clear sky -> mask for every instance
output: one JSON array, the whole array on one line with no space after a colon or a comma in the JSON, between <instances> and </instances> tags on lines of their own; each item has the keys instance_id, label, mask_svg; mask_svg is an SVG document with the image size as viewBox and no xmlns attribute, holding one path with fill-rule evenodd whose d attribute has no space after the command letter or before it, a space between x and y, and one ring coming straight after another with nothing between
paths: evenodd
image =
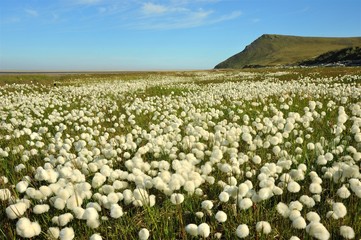
<instances>
[{"instance_id":1,"label":"clear sky","mask_svg":"<svg viewBox=\"0 0 361 240\"><path fill-rule=\"evenodd\" d=\"M162 70L185 69L210 69L223 60L243 50L245 46L264 33L307 36L332 36L336 37L361 36L361 0L151 0L147 1L133 0L0 0L0 70L45 71L106 70Z\"/></svg>"}]
</instances>

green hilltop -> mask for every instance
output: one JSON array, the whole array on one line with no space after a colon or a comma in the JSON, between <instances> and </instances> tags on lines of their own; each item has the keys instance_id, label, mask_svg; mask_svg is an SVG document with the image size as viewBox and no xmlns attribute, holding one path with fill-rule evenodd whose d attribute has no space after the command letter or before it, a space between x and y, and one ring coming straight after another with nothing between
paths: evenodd
<instances>
[{"instance_id":1,"label":"green hilltop","mask_svg":"<svg viewBox=\"0 0 361 240\"><path fill-rule=\"evenodd\" d=\"M249 45L241 52L236 54L215 66L216 69L229 68L262 67L274 66L297 65L302 62L308 61L316 58L323 54L333 51L337 51L348 48L357 47L361 47L361 37L349 37L345 38L341 37L306 37L268 34L264 34Z\"/></svg>"}]
</instances>

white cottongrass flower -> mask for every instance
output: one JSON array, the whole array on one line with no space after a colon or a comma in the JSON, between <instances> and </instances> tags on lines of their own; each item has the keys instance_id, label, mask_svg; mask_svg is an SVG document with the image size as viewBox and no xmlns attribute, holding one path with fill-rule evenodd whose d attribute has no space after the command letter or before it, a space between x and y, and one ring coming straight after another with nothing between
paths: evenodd
<instances>
[{"instance_id":1,"label":"white cottongrass flower","mask_svg":"<svg viewBox=\"0 0 361 240\"><path fill-rule=\"evenodd\" d=\"M62 229L61 230L59 236L60 240L72 240L75 236L74 231L72 227L66 227Z\"/></svg>"},{"instance_id":2,"label":"white cottongrass flower","mask_svg":"<svg viewBox=\"0 0 361 240\"><path fill-rule=\"evenodd\" d=\"M272 145L277 145L281 142L279 138L276 136L274 136L269 139L271 140L269 140Z\"/></svg>"},{"instance_id":3,"label":"white cottongrass flower","mask_svg":"<svg viewBox=\"0 0 361 240\"><path fill-rule=\"evenodd\" d=\"M271 231L271 225L266 221L260 221L258 222L257 222L256 226L256 230L257 232L261 232L263 234L269 234Z\"/></svg>"},{"instance_id":4,"label":"white cottongrass flower","mask_svg":"<svg viewBox=\"0 0 361 240\"><path fill-rule=\"evenodd\" d=\"M321 219L319 215L318 214L318 213L311 211L306 214L306 219L311 222L320 222Z\"/></svg>"},{"instance_id":5,"label":"white cottongrass flower","mask_svg":"<svg viewBox=\"0 0 361 240\"><path fill-rule=\"evenodd\" d=\"M315 175L317 176L311 176L311 177L312 183L321 184L322 184L323 181L322 180L319 176ZM316 174L315 171L314 173ZM309 174L311 175L311 173Z\"/></svg>"},{"instance_id":6,"label":"white cottongrass flower","mask_svg":"<svg viewBox=\"0 0 361 240\"><path fill-rule=\"evenodd\" d=\"M224 191L222 191L219 195L219 200L222 202L228 202L229 198L230 197L228 193Z\"/></svg>"},{"instance_id":7,"label":"white cottongrass flower","mask_svg":"<svg viewBox=\"0 0 361 240\"><path fill-rule=\"evenodd\" d=\"M262 200L266 200L273 196L273 193L271 188L269 187L263 187L265 188L261 188L258 193L259 198Z\"/></svg>"},{"instance_id":8,"label":"white cottongrass flower","mask_svg":"<svg viewBox=\"0 0 361 240\"><path fill-rule=\"evenodd\" d=\"M357 162L361 160L361 152L355 152L353 155L353 159Z\"/></svg>"},{"instance_id":9,"label":"white cottongrass flower","mask_svg":"<svg viewBox=\"0 0 361 240\"><path fill-rule=\"evenodd\" d=\"M292 220L292 221L301 216L301 212L298 210L291 210L289 215L289 219Z\"/></svg>"},{"instance_id":10,"label":"white cottongrass flower","mask_svg":"<svg viewBox=\"0 0 361 240\"><path fill-rule=\"evenodd\" d=\"M333 206L333 212L332 217L335 219L343 218L347 213L347 209L344 204L340 202L335 202L337 203L333 203L332 208Z\"/></svg>"},{"instance_id":11,"label":"white cottongrass flower","mask_svg":"<svg viewBox=\"0 0 361 240\"><path fill-rule=\"evenodd\" d=\"M59 210L63 210L65 207L66 203L62 198L58 197L56 197L55 201L52 203L55 208Z\"/></svg>"},{"instance_id":12,"label":"white cottongrass flower","mask_svg":"<svg viewBox=\"0 0 361 240\"><path fill-rule=\"evenodd\" d=\"M274 186L272 190L273 194L276 195L282 195L283 193L283 192L282 188L278 187L279 186Z\"/></svg>"},{"instance_id":13,"label":"white cottongrass flower","mask_svg":"<svg viewBox=\"0 0 361 240\"><path fill-rule=\"evenodd\" d=\"M24 164L20 163L22 164L20 164L14 167L16 168L15 169L14 168L15 172L19 173L20 172L24 169L26 168Z\"/></svg>"},{"instance_id":14,"label":"white cottongrass flower","mask_svg":"<svg viewBox=\"0 0 361 240\"><path fill-rule=\"evenodd\" d=\"M51 239L58 239L60 234L60 231L58 227L49 227L48 231L47 229L47 234L50 240Z\"/></svg>"},{"instance_id":15,"label":"white cottongrass flower","mask_svg":"<svg viewBox=\"0 0 361 240\"><path fill-rule=\"evenodd\" d=\"M98 188L103 185L103 184L106 180L106 177L102 174L97 172L94 176L92 180L92 187L94 188Z\"/></svg>"},{"instance_id":16,"label":"white cottongrass flower","mask_svg":"<svg viewBox=\"0 0 361 240\"><path fill-rule=\"evenodd\" d=\"M71 211L73 211L74 217L77 219L83 219L83 215L85 211L86 210L80 207L76 207Z\"/></svg>"},{"instance_id":17,"label":"white cottongrass flower","mask_svg":"<svg viewBox=\"0 0 361 240\"><path fill-rule=\"evenodd\" d=\"M322 188L320 184L318 183L314 183L314 182L310 184L309 187L309 191L312 193L316 194L320 194L322 192Z\"/></svg>"},{"instance_id":18,"label":"white cottongrass flower","mask_svg":"<svg viewBox=\"0 0 361 240\"><path fill-rule=\"evenodd\" d=\"M313 195L312 197L315 201L316 202L320 202L321 200L321 195L317 194Z\"/></svg>"},{"instance_id":19,"label":"white cottongrass flower","mask_svg":"<svg viewBox=\"0 0 361 240\"><path fill-rule=\"evenodd\" d=\"M351 194L347 187L344 184L342 187L337 190L337 194L340 198L345 199L347 199Z\"/></svg>"},{"instance_id":20,"label":"white cottongrass flower","mask_svg":"<svg viewBox=\"0 0 361 240\"><path fill-rule=\"evenodd\" d=\"M293 181L292 181L288 183L287 188L289 192L296 193L300 191L301 187L297 182Z\"/></svg>"},{"instance_id":21,"label":"white cottongrass flower","mask_svg":"<svg viewBox=\"0 0 361 240\"><path fill-rule=\"evenodd\" d=\"M9 182L8 178L4 176L0 176L0 182L3 184L7 184Z\"/></svg>"},{"instance_id":22,"label":"white cottongrass flower","mask_svg":"<svg viewBox=\"0 0 361 240\"><path fill-rule=\"evenodd\" d=\"M31 222L28 218L24 217L21 217L16 224L16 233L20 236L26 238L32 238L39 235L41 232L41 228L38 222Z\"/></svg>"},{"instance_id":23,"label":"white cottongrass flower","mask_svg":"<svg viewBox=\"0 0 361 240\"><path fill-rule=\"evenodd\" d=\"M298 217L294 219L293 219L292 223L292 227L298 229L302 229L306 228L306 224L307 226L305 219L301 216Z\"/></svg>"},{"instance_id":24,"label":"white cottongrass flower","mask_svg":"<svg viewBox=\"0 0 361 240\"><path fill-rule=\"evenodd\" d=\"M38 205L34 206L33 211L36 214L41 214L49 211L50 208L48 204L40 204L42 205Z\"/></svg>"},{"instance_id":25,"label":"white cottongrass flower","mask_svg":"<svg viewBox=\"0 0 361 240\"><path fill-rule=\"evenodd\" d=\"M348 239L353 239L355 237L355 233L353 229L354 228L352 228L348 226L341 226L340 229L340 234L343 238Z\"/></svg>"},{"instance_id":26,"label":"white cottongrass flower","mask_svg":"<svg viewBox=\"0 0 361 240\"><path fill-rule=\"evenodd\" d=\"M6 189L0 189L0 201L4 201L8 200L11 196L11 193L9 189L5 188Z\"/></svg>"},{"instance_id":27,"label":"white cottongrass flower","mask_svg":"<svg viewBox=\"0 0 361 240\"><path fill-rule=\"evenodd\" d=\"M28 204L27 204L24 202L20 202L13 204L7 207L5 211L6 211L7 217L10 219L15 219L21 217L25 212L28 208Z\"/></svg>"},{"instance_id":28,"label":"white cottongrass flower","mask_svg":"<svg viewBox=\"0 0 361 240\"><path fill-rule=\"evenodd\" d=\"M320 157L319 155L316 162L317 164L323 166L321 165L326 165L327 163L327 161L324 155L320 155Z\"/></svg>"},{"instance_id":29,"label":"white cottongrass flower","mask_svg":"<svg viewBox=\"0 0 361 240\"><path fill-rule=\"evenodd\" d=\"M102 240L102 238L100 234L98 233L94 233L94 234L90 236L89 240Z\"/></svg>"},{"instance_id":30,"label":"white cottongrass flower","mask_svg":"<svg viewBox=\"0 0 361 240\"><path fill-rule=\"evenodd\" d=\"M315 238L319 240L327 240L330 238L330 234L326 228L325 229L324 225L319 222L310 222L306 227L306 231L310 236Z\"/></svg>"},{"instance_id":31,"label":"white cottongrass flower","mask_svg":"<svg viewBox=\"0 0 361 240\"><path fill-rule=\"evenodd\" d=\"M119 218L123 216L123 211L122 207L117 204L112 204L110 210L110 215L111 217L116 219Z\"/></svg>"},{"instance_id":32,"label":"white cottongrass flower","mask_svg":"<svg viewBox=\"0 0 361 240\"><path fill-rule=\"evenodd\" d=\"M86 208L83 214L82 218L87 221L86 223L88 227L95 228L99 227L100 224L99 219L99 215L97 211L94 207L90 207Z\"/></svg>"},{"instance_id":33,"label":"white cottongrass flower","mask_svg":"<svg viewBox=\"0 0 361 240\"><path fill-rule=\"evenodd\" d=\"M314 150L315 148L315 147L314 143L311 142L307 144L307 149L310 150Z\"/></svg>"},{"instance_id":34,"label":"white cottongrass flower","mask_svg":"<svg viewBox=\"0 0 361 240\"><path fill-rule=\"evenodd\" d=\"M211 210L213 208L213 204L212 201L208 200L204 200L203 202L202 200L201 207L206 210Z\"/></svg>"},{"instance_id":35,"label":"white cottongrass flower","mask_svg":"<svg viewBox=\"0 0 361 240\"><path fill-rule=\"evenodd\" d=\"M214 237L217 239L221 239L222 235L222 233L218 232L214 234Z\"/></svg>"},{"instance_id":36,"label":"white cottongrass flower","mask_svg":"<svg viewBox=\"0 0 361 240\"><path fill-rule=\"evenodd\" d=\"M149 238L150 234L148 230L149 229L143 228L139 231L138 235L140 240L147 240Z\"/></svg>"},{"instance_id":37,"label":"white cottongrass flower","mask_svg":"<svg viewBox=\"0 0 361 240\"><path fill-rule=\"evenodd\" d=\"M246 195L248 192L250 188L249 187L246 183L241 183L238 188L238 195L240 195L242 197L246 196Z\"/></svg>"},{"instance_id":38,"label":"white cottongrass flower","mask_svg":"<svg viewBox=\"0 0 361 240\"><path fill-rule=\"evenodd\" d=\"M216 220L221 223L226 221L227 219L227 214L223 211L218 211L215 215Z\"/></svg>"},{"instance_id":39,"label":"white cottongrass flower","mask_svg":"<svg viewBox=\"0 0 361 240\"><path fill-rule=\"evenodd\" d=\"M181 204L184 200L184 195L179 193L173 193L170 198L171 202L175 205L177 205Z\"/></svg>"},{"instance_id":40,"label":"white cottongrass flower","mask_svg":"<svg viewBox=\"0 0 361 240\"><path fill-rule=\"evenodd\" d=\"M283 202L279 202L276 207L277 212L282 216L285 218L288 218L290 213L289 207L284 203Z\"/></svg>"},{"instance_id":41,"label":"white cottongrass flower","mask_svg":"<svg viewBox=\"0 0 361 240\"><path fill-rule=\"evenodd\" d=\"M288 240L299 240L301 239L296 236L293 236Z\"/></svg>"},{"instance_id":42,"label":"white cottongrass flower","mask_svg":"<svg viewBox=\"0 0 361 240\"><path fill-rule=\"evenodd\" d=\"M361 181L355 178L353 178L349 180L351 190L354 192L357 197L361 198Z\"/></svg>"},{"instance_id":43,"label":"white cottongrass flower","mask_svg":"<svg viewBox=\"0 0 361 240\"><path fill-rule=\"evenodd\" d=\"M113 192L112 192L108 194L107 198L108 202L112 204L116 204L119 200L119 197L117 193Z\"/></svg>"},{"instance_id":44,"label":"white cottongrass flower","mask_svg":"<svg viewBox=\"0 0 361 240\"><path fill-rule=\"evenodd\" d=\"M249 230L248 225L244 224L241 224L237 227L236 232L237 237L242 238L244 238L248 236L249 234Z\"/></svg>"},{"instance_id":45,"label":"white cottongrass flower","mask_svg":"<svg viewBox=\"0 0 361 240\"><path fill-rule=\"evenodd\" d=\"M192 194L195 192L195 185L193 181L186 181L183 186L183 188L186 192L187 190L187 193L191 195ZM214 184L212 183L211 183L214 179L213 177L213 180L210 176L208 179L207 177L207 180L209 183Z\"/></svg>"},{"instance_id":46,"label":"white cottongrass flower","mask_svg":"<svg viewBox=\"0 0 361 240\"><path fill-rule=\"evenodd\" d=\"M198 226L195 224L188 224L185 228L186 232L192 236L197 236L198 234Z\"/></svg>"},{"instance_id":47,"label":"white cottongrass flower","mask_svg":"<svg viewBox=\"0 0 361 240\"><path fill-rule=\"evenodd\" d=\"M302 195L299 199L299 201L305 205L309 208L312 208L315 204L315 200L313 198L306 195Z\"/></svg>"},{"instance_id":48,"label":"white cottongrass flower","mask_svg":"<svg viewBox=\"0 0 361 240\"><path fill-rule=\"evenodd\" d=\"M248 143L252 142L252 135L248 133L244 132L242 135L242 140Z\"/></svg>"},{"instance_id":49,"label":"white cottongrass flower","mask_svg":"<svg viewBox=\"0 0 361 240\"><path fill-rule=\"evenodd\" d=\"M202 224L198 225L198 235L201 237L207 238L210 234L210 228L208 224L206 223L200 223Z\"/></svg>"},{"instance_id":50,"label":"white cottongrass flower","mask_svg":"<svg viewBox=\"0 0 361 240\"><path fill-rule=\"evenodd\" d=\"M258 164L262 163L260 162L262 161L260 156L256 155L252 158L253 163Z\"/></svg>"},{"instance_id":51,"label":"white cottongrass flower","mask_svg":"<svg viewBox=\"0 0 361 240\"><path fill-rule=\"evenodd\" d=\"M52 219L52 223L57 224L59 226L64 226L68 224L69 222L73 220L73 215L70 213L66 213L58 216L54 216Z\"/></svg>"},{"instance_id":52,"label":"white cottongrass flower","mask_svg":"<svg viewBox=\"0 0 361 240\"><path fill-rule=\"evenodd\" d=\"M245 210L251 207L252 207L253 203L251 199L249 198L245 198L241 199L238 203L238 207L239 205L240 209Z\"/></svg>"},{"instance_id":53,"label":"white cottongrass flower","mask_svg":"<svg viewBox=\"0 0 361 240\"><path fill-rule=\"evenodd\" d=\"M199 211L195 213L196 217L200 218L200 219L204 217L204 213L200 211Z\"/></svg>"},{"instance_id":54,"label":"white cottongrass flower","mask_svg":"<svg viewBox=\"0 0 361 240\"><path fill-rule=\"evenodd\" d=\"M296 210L300 211L304 208L303 207L302 203L296 200L297 201L291 201L289 204L289 209L292 210Z\"/></svg>"}]
</instances>

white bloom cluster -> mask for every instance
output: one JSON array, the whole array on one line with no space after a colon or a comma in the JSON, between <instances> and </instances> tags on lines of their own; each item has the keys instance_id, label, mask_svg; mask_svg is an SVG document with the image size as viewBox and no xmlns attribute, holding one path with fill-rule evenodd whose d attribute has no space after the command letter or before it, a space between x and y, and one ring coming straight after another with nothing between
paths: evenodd
<instances>
[{"instance_id":1,"label":"white bloom cluster","mask_svg":"<svg viewBox=\"0 0 361 240\"><path fill-rule=\"evenodd\" d=\"M32 238L39 235L41 232L41 228L38 222L31 222L28 218L24 217L21 217L16 224L16 233L20 236L26 238Z\"/></svg>"}]
</instances>

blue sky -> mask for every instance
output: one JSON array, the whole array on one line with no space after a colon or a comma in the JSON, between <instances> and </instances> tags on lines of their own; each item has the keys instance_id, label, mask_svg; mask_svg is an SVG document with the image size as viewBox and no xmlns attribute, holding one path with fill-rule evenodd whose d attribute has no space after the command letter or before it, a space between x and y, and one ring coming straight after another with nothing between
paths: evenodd
<instances>
[{"instance_id":1,"label":"blue sky","mask_svg":"<svg viewBox=\"0 0 361 240\"><path fill-rule=\"evenodd\" d=\"M355 0L166 0L151 0L147 1L133 0L0 0L0 70L45 71L104 70L142 70L209 69L232 55L241 51L256 38L265 33L308 36L361 36L361 0Z\"/></svg>"}]
</instances>

